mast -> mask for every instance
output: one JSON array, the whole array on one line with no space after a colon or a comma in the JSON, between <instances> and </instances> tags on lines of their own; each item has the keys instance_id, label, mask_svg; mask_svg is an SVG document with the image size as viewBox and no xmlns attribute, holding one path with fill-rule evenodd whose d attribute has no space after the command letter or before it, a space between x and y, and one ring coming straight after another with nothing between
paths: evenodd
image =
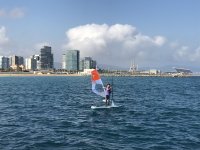
<instances>
[{"instance_id":1,"label":"mast","mask_svg":"<svg viewBox=\"0 0 200 150\"><path fill-rule=\"evenodd\" d=\"M134 73L138 70L138 65L136 65L135 60L135 58L132 62L131 60L131 65L129 71L130 72L133 74Z\"/></svg>"},{"instance_id":2,"label":"mast","mask_svg":"<svg viewBox=\"0 0 200 150\"><path fill-rule=\"evenodd\" d=\"M112 102L113 100L113 94L114 90L113 89L114 86L113 83L114 85L113 80L113 73L112 76Z\"/></svg>"}]
</instances>

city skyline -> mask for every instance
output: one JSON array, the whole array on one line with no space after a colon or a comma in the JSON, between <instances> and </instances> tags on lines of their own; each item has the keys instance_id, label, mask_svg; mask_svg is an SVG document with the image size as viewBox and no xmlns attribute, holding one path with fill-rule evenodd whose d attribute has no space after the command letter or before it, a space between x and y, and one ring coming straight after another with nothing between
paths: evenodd
<instances>
[{"instance_id":1,"label":"city skyline","mask_svg":"<svg viewBox=\"0 0 200 150\"><path fill-rule=\"evenodd\" d=\"M184 0L171 0L167 1L151 0L152 1L138 0L116 1L112 0L106 1L87 0L83 1L79 0L62 0L58 1L54 0L46 1L32 0L28 1L22 0L11 1L11 0L6 1L0 0L0 55L4 56L17 55L23 54L24 57L28 57L34 54L38 54L40 49L44 45L51 46L55 57L55 62L61 62L63 52L68 49L78 49L83 57L91 56L100 64L112 65L129 68L132 60L135 60L139 67L161 67L170 66L193 67L200 70L198 66L200 62L200 33L199 26L200 22L198 18L200 2L197 0L192 1Z\"/></svg>"},{"instance_id":2,"label":"city skyline","mask_svg":"<svg viewBox=\"0 0 200 150\"><path fill-rule=\"evenodd\" d=\"M4 71L26 71L45 70L62 69L70 71L78 71L86 69L96 68L96 61L92 59L92 58L88 56L83 58L80 57L80 51L78 50L66 50L64 54L62 54L62 59L60 63L62 66L55 67L54 57L52 52L52 48L50 46L46 46L44 45L40 50L40 54L34 55L29 56L28 58L24 58L23 56L11 55L13 56L0 56L0 69Z\"/></svg>"}]
</instances>

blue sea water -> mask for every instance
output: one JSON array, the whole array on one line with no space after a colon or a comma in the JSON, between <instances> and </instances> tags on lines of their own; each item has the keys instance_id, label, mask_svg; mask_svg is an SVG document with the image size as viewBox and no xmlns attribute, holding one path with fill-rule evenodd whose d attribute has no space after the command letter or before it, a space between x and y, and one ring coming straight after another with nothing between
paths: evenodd
<instances>
[{"instance_id":1,"label":"blue sea water","mask_svg":"<svg viewBox=\"0 0 200 150\"><path fill-rule=\"evenodd\" d=\"M120 149L127 150L166 150L174 149L179 150L184 149L189 150L200 149L200 77L176 78L144 77L101 77L105 84L108 82L113 83L113 98L116 104L122 107L102 110L92 110L90 105L103 103L101 98L91 92L91 81L90 77L0 77L0 149L5 150L87 150L116 150Z\"/></svg>"}]
</instances>

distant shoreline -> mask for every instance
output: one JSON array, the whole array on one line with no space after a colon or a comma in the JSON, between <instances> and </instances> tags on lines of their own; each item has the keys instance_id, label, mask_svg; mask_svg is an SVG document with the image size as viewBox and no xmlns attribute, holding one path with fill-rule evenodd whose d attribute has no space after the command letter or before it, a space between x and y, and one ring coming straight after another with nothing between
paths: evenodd
<instances>
[{"instance_id":1,"label":"distant shoreline","mask_svg":"<svg viewBox=\"0 0 200 150\"><path fill-rule=\"evenodd\" d=\"M43 77L41 76L47 77L60 76L60 77L64 76L68 77L79 76L81 77L82 75L82 77L87 76L91 76L89 75L73 74L42 74L26 73L15 73L11 72L13 73L0 73L0 77ZM175 76L167 75L143 75L145 74L137 75L139 74L135 75L119 75L113 74L115 75L111 74L99 74L102 76L108 76L123 77L127 76L128 77L173 77ZM188 76L177 76L180 77L199 77L200 75L190 75Z\"/></svg>"}]
</instances>

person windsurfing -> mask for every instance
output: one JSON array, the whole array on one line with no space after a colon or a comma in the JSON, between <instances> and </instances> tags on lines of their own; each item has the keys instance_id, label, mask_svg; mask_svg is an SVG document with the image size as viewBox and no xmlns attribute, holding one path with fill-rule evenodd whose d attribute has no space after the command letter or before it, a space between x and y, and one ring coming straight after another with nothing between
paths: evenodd
<instances>
[{"instance_id":1,"label":"person windsurfing","mask_svg":"<svg viewBox=\"0 0 200 150\"><path fill-rule=\"evenodd\" d=\"M111 85L108 83L105 88L106 100L106 105L109 105L110 101L110 97L112 90Z\"/></svg>"}]
</instances>

